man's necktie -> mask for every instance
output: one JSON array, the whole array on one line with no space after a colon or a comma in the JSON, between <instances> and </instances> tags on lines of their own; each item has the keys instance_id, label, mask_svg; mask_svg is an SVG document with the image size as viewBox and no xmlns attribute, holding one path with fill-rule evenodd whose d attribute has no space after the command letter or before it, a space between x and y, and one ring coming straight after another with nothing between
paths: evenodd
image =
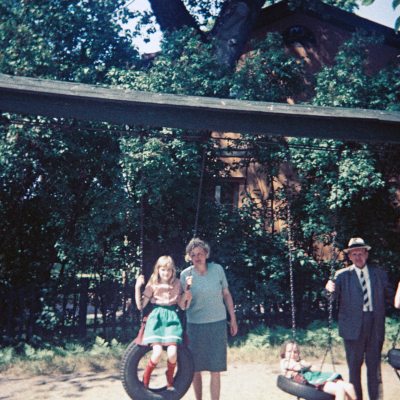
<instances>
[{"instance_id":1,"label":"man's necktie","mask_svg":"<svg viewBox=\"0 0 400 400\"><path fill-rule=\"evenodd\" d=\"M369 311L369 300L367 287L365 278L362 269L360 275L362 287L363 293L363 301L367 311Z\"/></svg>"}]
</instances>

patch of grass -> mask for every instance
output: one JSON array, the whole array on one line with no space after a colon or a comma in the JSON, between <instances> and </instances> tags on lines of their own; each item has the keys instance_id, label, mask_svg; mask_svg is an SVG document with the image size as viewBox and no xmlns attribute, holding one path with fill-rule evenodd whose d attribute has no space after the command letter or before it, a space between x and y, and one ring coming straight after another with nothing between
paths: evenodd
<instances>
[{"instance_id":1,"label":"patch of grass","mask_svg":"<svg viewBox=\"0 0 400 400\"><path fill-rule=\"evenodd\" d=\"M25 344L18 353L12 348L7 348L0 350L0 372L5 374L33 376L42 375L56 375L67 374L75 372L98 372L113 371L119 368L122 355L126 347L114 340L110 344L100 337L95 340L92 346L85 349L80 343L69 343L63 348L58 347L43 349L36 349L31 346Z\"/></svg>"},{"instance_id":2,"label":"patch of grass","mask_svg":"<svg viewBox=\"0 0 400 400\"><path fill-rule=\"evenodd\" d=\"M0 373L7 374L31 376L44 375L59 375L77 372L85 373L92 372L96 373L119 370L122 355L127 345L123 345L114 339L109 343L97 336L89 346L78 342L68 343L63 347L49 345L42 349L38 349L26 344L16 349L11 347L0 349ZM281 327L270 328L263 326L259 326L244 336L232 338L228 351L228 364L246 364L250 363L271 364L278 364L280 360L280 348L283 342L292 338L292 330ZM326 321L315 321L306 329L297 331L296 338L300 345L302 358L317 363L321 363L328 346L329 334ZM332 330L332 350L335 363L346 363L343 341L338 335L338 330L335 324ZM387 318L386 331L386 339L382 354L384 358L390 348L396 335L399 322L393 319ZM326 364L332 364L330 352L325 359Z\"/></svg>"}]
</instances>

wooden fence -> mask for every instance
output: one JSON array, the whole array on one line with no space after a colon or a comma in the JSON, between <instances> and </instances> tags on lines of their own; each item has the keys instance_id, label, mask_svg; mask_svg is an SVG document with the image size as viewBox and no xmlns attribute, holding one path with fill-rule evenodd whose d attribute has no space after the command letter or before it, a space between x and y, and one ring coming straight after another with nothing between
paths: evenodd
<instances>
[{"instance_id":1,"label":"wooden fence","mask_svg":"<svg viewBox=\"0 0 400 400\"><path fill-rule=\"evenodd\" d=\"M28 342L35 336L45 339L49 337L72 338L85 339L89 330L95 334L99 334L108 340L116 336L117 328L134 329L140 325L140 315L136 308L134 300L134 287L127 284L123 285L117 282L107 282L101 286L97 283L91 285L89 278L82 278L78 286L71 287L66 285L56 290L48 289L41 289L36 286L21 287L17 289L5 287L0 287L0 341L4 344L24 341Z\"/></svg>"}]
</instances>

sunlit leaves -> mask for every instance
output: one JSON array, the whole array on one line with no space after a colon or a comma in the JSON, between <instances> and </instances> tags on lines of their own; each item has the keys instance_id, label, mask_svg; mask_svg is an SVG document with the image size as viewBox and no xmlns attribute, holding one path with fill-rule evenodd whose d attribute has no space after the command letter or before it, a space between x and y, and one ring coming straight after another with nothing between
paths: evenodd
<instances>
[{"instance_id":1,"label":"sunlit leaves","mask_svg":"<svg viewBox=\"0 0 400 400\"><path fill-rule=\"evenodd\" d=\"M232 92L237 94L238 99L279 102L284 102L304 91L306 87L305 84L306 72L303 63L288 54L284 49L284 45L281 37L277 34L269 34L265 40L254 44L254 49L246 55L246 58L240 62L234 78L234 83L232 87Z\"/></svg>"},{"instance_id":2,"label":"sunlit leaves","mask_svg":"<svg viewBox=\"0 0 400 400\"><path fill-rule=\"evenodd\" d=\"M228 66L222 64L214 52L213 44L203 44L192 29L175 32L166 35L161 44L162 52L157 56L148 70L136 71L129 71L112 69L108 74L111 83L121 85L122 87L145 91L215 97L228 97L231 83L231 74Z\"/></svg>"},{"instance_id":3,"label":"sunlit leaves","mask_svg":"<svg viewBox=\"0 0 400 400\"><path fill-rule=\"evenodd\" d=\"M104 71L112 66L134 64L137 60L138 53L132 46L128 38L124 37L114 13L119 14L123 11L125 2L115 0L85 1L48 0L40 2L26 2L21 0L15 2L3 3L0 7L0 45L2 49L2 54L0 58L0 72L14 75L38 76L64 80L75 80L88 83L98 82L104 75Z\"/></svg>"}]
</instances>

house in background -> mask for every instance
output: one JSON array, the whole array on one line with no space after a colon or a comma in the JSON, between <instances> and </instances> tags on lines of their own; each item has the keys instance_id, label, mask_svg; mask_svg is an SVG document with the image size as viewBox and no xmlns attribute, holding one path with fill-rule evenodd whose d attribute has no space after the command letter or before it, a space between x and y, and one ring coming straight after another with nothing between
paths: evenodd
<instances>
[{"instance_id":1,"label":"house in background","mask_svg":"<svg viewBox=\"0 0 400 400\"><path fill-rule=\"evenodd\" d=\"M339 48L346 40L350 39L351 35L358 30L365 30L368 34L384 37L384 44L373 46L369 49L369 73L374 74L391 62L400 62L400 35L396 34L395 30L371 21L333 6L320 2L316 3L315 9L306 8L293 10L287 5L289 1L285 0L262 10L251 39L263 40L269 32L277 32L282 35L285 43L294 56L305 59L311 72L315 73L325 65L330 66L334 64L334 60Z\"/></svg>"},{"instance_id":2,"label":"house in background","mask_svg":"<svg viewBox=\"0 0 400 400\"><path fill-rule=\"evenodd\" d=\"M278 32L283 38L287 49L294 57L305 60L311 73L316 73L324 66L333 66L339 48L344 42L350 39L353 33L359 30L366 31L369 35L384 36L384 44L369 46L369 64L366 73L375 74L389 63L394 62L400 66L400 36L392 29L368 20L351 13L321 2L316 2L314 9L291 9L286 0L263 9L257 22L243 56L251 49L251 40L262 40L271 32ZM223 204L241 205L243 198L239 195L246 190L265 204L268 200L271 190L275 191L285 183L284 174L271 184L267 176L260 172L257 164L251 164L248 168L235 170L231 173L231 177L225 178L222 184L216 186L216 200ZM228 145L228 141L222 139L229 137L238 137L234 134L213 132L213 137L221 138L219 145L223 148ZM239 154L235 157L227 157L227 152L222 160L231 164L239 161ZM273 230L280 231L281 223L277 220ZM289 131L286 136L291 136Z\"/></svg>"}]
</instances>

